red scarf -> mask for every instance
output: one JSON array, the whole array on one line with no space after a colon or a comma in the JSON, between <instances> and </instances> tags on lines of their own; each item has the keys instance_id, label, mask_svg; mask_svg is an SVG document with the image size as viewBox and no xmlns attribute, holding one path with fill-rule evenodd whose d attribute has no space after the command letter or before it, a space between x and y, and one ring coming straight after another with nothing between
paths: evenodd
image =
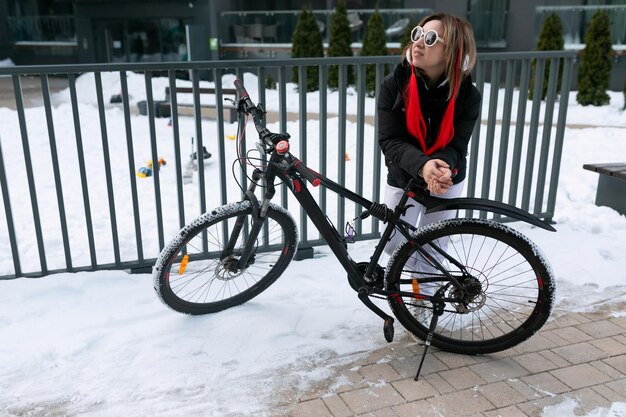
<instances>
[{"instance_id":1,"label":"red scarf","mask_svg":"<svg viewBox=\"0 0 626 417\"><path fill-rule=\"evenodd\" d=\"M424 153L429 156L437 150L442 149L450 143L454 135L454 124L453 126L455 100L457 92L459 79L459 65L461 52L459 48L455 69L455 78L452 95L448 103L446 110L442 119L438 134L434 144L428 148L425 140L427 132L427 128L422 114L416 77L414 68L412 68L410 79L404 92L404 96L406 115L406 124L408 132L417 139Z\"/></svg>"}]
</instances>

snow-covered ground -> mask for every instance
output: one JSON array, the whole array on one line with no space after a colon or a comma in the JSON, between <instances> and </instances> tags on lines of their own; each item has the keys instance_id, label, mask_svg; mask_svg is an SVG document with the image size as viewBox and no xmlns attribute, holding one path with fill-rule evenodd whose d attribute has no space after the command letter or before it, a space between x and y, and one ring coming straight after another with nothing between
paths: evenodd
<instances>
[{"instance_id":1,"label":"snow-covered ground","mask_svg":"<svg viewBox=\"0 0 626 417\"><path fill-rule=\"evenodd\" d=\"M346 282L345 273L328 249L318 248L314 259L292 263L286 273L268 290L245 305L210 316L192 317L175 314L157 301L150 275L132 275L119 271L51 275L42 279L19 279L0 283L0 415L83 415L87 416L148 415L265 415L272 400L291 387L299 391L331 372L316 365L327 359L341 359L385 345L379 320L364 308ZM609 208L594 206L598 175L582 169L584 162L623 162L626 157L626 120L621 93L611 93L611 105L598 108L578 106L573 92L568 106L568 123L598 126L566 130L555 217L557 233L551 233L520 223L511 224L538 244L550 260L558 281L557 308L573 311L592 309L600 303L626 300L626 217ZM78 78L82 128L99 261L113 260L98 118L90 75ZM90 262L83 217L81 190L68 92L55 96L55 126L74 265ZM38 262L22 151L16 112L0 107L0 137L24 269ZM49 267L64 265L58 217L44 111L33 107L26 114ZM123 113L116 107L106 110L112 162L120 168L112 171L116 191L116 207L122 252L136 252L130 197ZM142 214L144 252L149 258L158 252L154 215L154 191L150 180L137 178ZM161 169L162 194L173 203L165 206L166 239L179 228L172 165ZM136 167L142 166L151 155L146 117L132 117ZM171 130L161 119L157 123L158 154L172 159ZM0 225L0 273L11 273L12 264L5 223ZM367 260L375 244L368 241L351 245L353 259ZM130 74L129 83L133 103L143 98L143 77ZM216 123L203 120L207 149L217 156L217 143L210 139ZM106 97L119 92L114 75L102 74ZM191 118L181 118L181 139L195 135ZM186 219L198 214L197 199L187 198ZM207 198L209 208L221 204L209 181ZM254 100L257 94L255 78L246 74L244 80ZM207 163L207 180L219 178L216 162ZM230 201L240 194L227 169ZM226 161L235 159L235 143L225 142ZM277 108L277 95L267 90L267 108ZM308 149L311 168L317 166L314 140ZM289 94L288 109L297 110L297 94ZM154 79L155 95L167 84L163 79ZM329 120L329 138L337 131L337 119ZM309 138L317 137L317 123L311 120ZM195 194L198 181L185 186L185 193ZM329 112L337 104L336 96L329 92ZM308 110L317 109L314 92L309 98ZM356 126L348 123L347 138L355 137ZM348 138L348 153L355 155L356 144ZM374 143L367 143L366 158L376 149ZM226 135L234 134L237 126L226 124ZM354 174L347 170L346 184L354 184ZM337 160L337 149L329 148L331 161ZM287 130L298 133L297 123L290 123ZM367 100L366 109L373 114L373 101ZM365 178L367 192L372 189L371 178ZM298 139L294 134L294 154L298 154ZM224 86L231 86L232 79L225 77ZM327 176L336 176L331 167Z\"/></svg>"}]
</instances>

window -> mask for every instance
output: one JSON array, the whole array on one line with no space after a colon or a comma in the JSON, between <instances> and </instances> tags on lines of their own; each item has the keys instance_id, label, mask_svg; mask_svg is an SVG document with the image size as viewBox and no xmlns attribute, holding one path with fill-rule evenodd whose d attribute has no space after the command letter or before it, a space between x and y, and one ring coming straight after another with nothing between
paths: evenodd
<instances>
[{"instance_id":1,"label":"window","mask_svg":"<svg viewBox=\"0 0 626 417\"><path fill-rule=\"evenodd\" d=\"M477 47L482 48L506 48L508 7L508 0L469 0L467 16L473 28L476 41Z\"/></svg>"},{"instance_id":2,"label":"window","mask_svg":"<svg viewBox=\"0 0 626 417\"><path fill-rule=\"evenodd\" d=\"M538 35L543 21L548 14L555 13L559 16L563 24L563 30L565 49L569 49L578 50L584 48L584 41L587 30L594 14L602 9L608 13L611 25L612 42L614 46L626 44L626 0L587 0L585 5L569 6L539 6L536 8L535 27L535 41Z\"/></svg>"}]
</instances>

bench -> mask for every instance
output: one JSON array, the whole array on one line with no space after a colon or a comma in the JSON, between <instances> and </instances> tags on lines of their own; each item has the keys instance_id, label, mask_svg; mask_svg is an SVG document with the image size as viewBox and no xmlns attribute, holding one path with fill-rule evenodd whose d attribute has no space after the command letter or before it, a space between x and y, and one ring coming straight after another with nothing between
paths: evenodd
<instances>
[{"instance_id":1,"label":"bench","mask_svg":"<svg viewBox=\"0 0 626 417\"><path fill-rule=\"evenodd\" d=\"M600 174L595 204L599 206L607 206L617 210L621 215L626 215L626 163L605 163L603 164L584 164L583 168Z\"/></svg>"},{"instance_id":2,"label":"bench","mask_svg":"<svg viewBox=\"0 0 626 417\"><path fill-rule=\"evenodd\" d=\"M155 117L171 117L170 97L171 93L170 86L165 86L165 99L161 101L154 101L154 111ZM223 102L224 121L231 123L237 121L237 110L231 103ZM201 104L201 117L205 117L209 119L217 119L216 110L216 104ZM194 106L192 103L181 103L177 101L177 109L179 115L193 116ZM193 88L191 87L175 87L175 94L193 94ZM145 100L138 102L139 113L143 115L147 115L147 104ZM223 97L230 96L234 99L236 95L236 89L222 89L222 93ZM215 95L215 88L198 88L199 94L211 94Z\"/></svg>"}]
</instances>

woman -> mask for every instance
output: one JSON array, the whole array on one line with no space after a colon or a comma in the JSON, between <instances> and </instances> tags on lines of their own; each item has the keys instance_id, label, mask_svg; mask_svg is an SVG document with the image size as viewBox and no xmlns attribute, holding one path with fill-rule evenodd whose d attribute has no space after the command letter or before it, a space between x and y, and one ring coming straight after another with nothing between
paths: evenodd
<instances>
[{"instance_id":1,"label":"woman","mask_svg":"<svg viewBox=\"0 0 626 417\"><path fill-rule=\"evenodd\" d=\"M401 64L397 65L393 73L385 78L381 87L378 102L379 143L388 169L385 204L394 209L403 194L403 189L413 177L417 177L420 184L432 194L444 198L458 198L463 190L466 173L466 159L469 140L479 114L481 95L471 81L470 72L476 61L476 49L471 26L467 20L446 14L436 14L424 18L412 32L412 43L405 48ZM453 217L455 212L441 212L425 214L425 207L412 200L413 207L407 210L402 219L418 227ZM390 255L404 238L397 232L386 246L386 252ZM430 293L433 289L421 288L421 293Z\"/></svg>"}]
</instances>

